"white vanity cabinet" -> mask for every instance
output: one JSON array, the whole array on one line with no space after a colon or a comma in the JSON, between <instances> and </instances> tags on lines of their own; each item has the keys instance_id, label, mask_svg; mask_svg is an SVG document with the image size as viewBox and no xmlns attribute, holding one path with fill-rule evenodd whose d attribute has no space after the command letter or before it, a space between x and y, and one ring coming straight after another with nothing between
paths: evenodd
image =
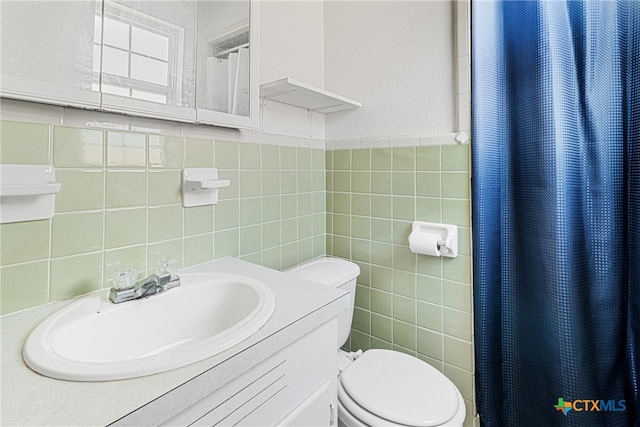
<instances>
[{"instance_id":1,"label":"white vanity cabinet","mask_svg":"<svg viewBox=\"0 0 640 427\"><path fill-rule=\"evenodd\" d=\"M22 1L0 1L2 34L0 96L29 101L100 110L175 121L210 124L238 128L258 128L258 60L259 2L250 0L211 1L203 0L148 1L144 0Z\"/></svg>"},{"instance_id":2,"label":"white vanity cabinet","mask_svg":"<svg viewBox=\"0 0 640 427\"><path fill-rule=\"evenodd\" d=\"M336 349L337 319L334 318L246 371L213 392L207 393L207 389L220 374L215 368L186 383L146 406L113 424L114 426L135 425L145 425L149 413L157 413L159 408L175 407L180 412L160 425L165 426L328 426L337 419L337 392ZM205 396L195 403L180 410L180 403L187 396L191 397L195 394Z\"/></svg>"},{"instance_id":3,"label":"white vanity cabinet","mask_svg":"<svg viewBox=\"0 0 640 427\"><path fill-rule=\"evenodd\" d=\"M16 1L0 1L0 37L2 44L0 51L1 74L0 85L0 96L23 100L85 108L100 108L100 53L94 37L99 25L96 21L96 14L101 12L101 2L88 0L84 1Z\"/></svg>"}]
</instances>

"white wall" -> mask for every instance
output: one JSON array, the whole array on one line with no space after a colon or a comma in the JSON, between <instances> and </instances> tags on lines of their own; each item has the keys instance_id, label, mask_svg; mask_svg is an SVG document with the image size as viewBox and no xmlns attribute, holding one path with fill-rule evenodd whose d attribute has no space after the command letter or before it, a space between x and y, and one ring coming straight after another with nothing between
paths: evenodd
<instances>
[{"instance_id":1,"label":"white wall","mask_svg":"<svg viewBox=\"0 0 640 427\"><path fill-rule=\"evenodd\" d=\"M323 2L314 0L279 1L275 0L261 0L261 82L268 82L283 77L291 77L320 87L324 86L324 48L323 25Z\"/></svg>"},{"instance_id":2,"label":"white wall","mask_svg":"<svg viewBox=\"0 0 640 427\"><path fill-rule=\"evenodd\" d=\"M320 87L324 87L324 49L323 2L315 0L297 0L293 1L261 0L261 45L260 82L265 83L284 77L290 77ZM306 110L268 101L263 108L263 130L267 132L324 139L325 124L323 115L315 114L310 121Z\"/></svg>"},{"instance_id":3,"label":"white wall","mask_svg":"<svg viewBox=\"0 0 640 427\"><path fill-rule=\"evenodd\" d=\"M426 1L325 1L324 6L324 33L325 89L363 102L362 109L326 115L325 136L328 140L358 138L447 133L456 131L454 63L454 7L451 1Z\"/></svg>"}]
</instances>

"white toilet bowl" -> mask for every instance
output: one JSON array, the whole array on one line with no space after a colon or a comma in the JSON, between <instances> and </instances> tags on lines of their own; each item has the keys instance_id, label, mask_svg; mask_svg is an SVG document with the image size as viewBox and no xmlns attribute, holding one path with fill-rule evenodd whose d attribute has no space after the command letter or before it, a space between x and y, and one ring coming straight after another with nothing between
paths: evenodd
<instances>
[{"instance_id":1,"label":"white toilet bowl","mask_svg":"<svg viewBox=\"0 0 640 427\"><path fill-rule=\"evenodd\" d=\"M363 426L410 426L415 427L448 426L456 427L462 426L466 413L464 402L460 392L449 379L429 364L417 358L397 351L372 349L358 355L338 350L338 414L339 425L348 427ZM350 293L350 308L338 316L338 349L346 342L350 331L353 313L356 279L360 272L359 267L353 263L339 258L321 258L296 266L287 272L328 286L337 287Z\"/></svg>"},{"instance_id":2,"label":"white toilet bowl","mask_svg":"<svg viewBox=\"0 0 640 427\"><path fill-rule=\"evenodd\" d=\"M353 362L342 363L343 367L338 383L338 408L339 426L355 427L360 426L413 426L417 427L438 426L462 426L466 415L466 411L463 399L459 391L449 379L432 366L414 357L396 351L371 349L365 352ZM351 357L345 352L339 351L338 357L342 360Z\"/></svg>"}]
</instances>

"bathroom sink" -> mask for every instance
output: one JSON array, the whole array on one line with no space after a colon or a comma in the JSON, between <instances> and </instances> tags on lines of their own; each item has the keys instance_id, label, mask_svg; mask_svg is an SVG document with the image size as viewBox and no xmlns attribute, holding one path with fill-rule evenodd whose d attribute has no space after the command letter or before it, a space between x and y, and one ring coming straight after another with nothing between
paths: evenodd
<instances>
[{"instance_id":1,"label":"bathroom sink","mask_svg":"<svg viewBox=\"0 0 640 427\"><path fill-rule=\"evenodd\" d=\"M37 326L27 339L23 349L23 357L28 366L40 374L59 379L79 381L101 381L131 378L157 373L180 367L215 355L247 339L269 320L275 308L275 299L270 289L262 282L239 275L216 273L189 273L180 275L181 286L153 296L118 304L110 303L107 290L81 298L58 311Z\"/></svg>"}]
</instances>

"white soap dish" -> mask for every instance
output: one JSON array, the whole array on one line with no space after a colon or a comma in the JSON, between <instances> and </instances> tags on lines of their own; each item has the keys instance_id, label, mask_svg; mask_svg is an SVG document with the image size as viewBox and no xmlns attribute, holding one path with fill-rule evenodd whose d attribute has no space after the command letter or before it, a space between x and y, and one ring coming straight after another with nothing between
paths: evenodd
<instances>
[{"instance_id":1,"label":"white soap dish","mask_svg":"<svg viewBox=\"0 0 640 427\"><path fill-rule=\"evenodd\" d=\"M5 164L0 166L0 223L7 223L47 219L53 217L55 209L55 195L61 190L61 183L56 182L54 167L47 165L20 165Z\"/></svg>"},{"instance_id":2,"label":"white soap dish","mask_svg":"<svg viewBox=\"0 0 640 427\"><path fill-rule=\"evenodd\" d=\"M182 174L182 203L183 207L190 207L216 204L218 200L218 190L230 186L230 180L226 180L218 179L218 170L215 168L185 168Z\"/></svg>"}]
</instances>

